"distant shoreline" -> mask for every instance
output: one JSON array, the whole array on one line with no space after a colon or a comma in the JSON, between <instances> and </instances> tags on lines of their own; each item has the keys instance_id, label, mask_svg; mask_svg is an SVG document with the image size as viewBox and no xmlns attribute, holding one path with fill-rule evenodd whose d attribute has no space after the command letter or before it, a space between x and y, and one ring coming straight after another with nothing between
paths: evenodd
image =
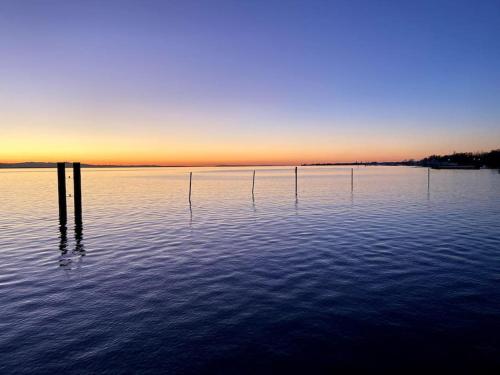
<instances>
[{"instance_id":1,"label":"distant shoreline","mask_svg":"<svg viewBox=\"0 0 500 375\"><path fill-rule=\"evenodd\" d=\"M191 165L111 165L89 164L81 164L81 168L175 168L190 167L197 168L206 167L211 168L215 167L219 168L242 167L271 167L288 166L292 164L232 164L208 165L201 166ZM22 162L20 163L0 163L0 169L43 169L56 168L57 163L31 162ZM367 163L353 162L348 163L322 163L298 164L301 166L338 166L361 165L384 165L388 166L405 165L409 165L408 163L402 162L371 162ZM66 167L68 168L72 167L73 163L66 162Z\"/></svg>"},{"instance_id":2,"label":"distant shoreline","mask_svg":"<svg viewBox=\"0 0 500 375\"><path fill-rule=\"evenodd\" d=\"M500 167L500 148L489 152L469 153L455 153L448 155L433 155L420 160L416 160L412 159L400 161L382 162L373 161L369 162L358 161L352 162L335 162L307 163L299 164L302 166L403 166L412 166L429 167L439 169L463 168L461 167L473 168L477 169L483 167L496 169ZM158 165L154 164L132 165L87 164L82 163L81 168L163 168L167 167L172 168L191 167L195 168L202 167L260 167L285 166L285 164L222 164L198 166L194 165ZM31 162L7 163L0 163L0 169L33 168L55 168L58 163L50 162ZM71 167L73 163L66 162L66 167Z\"/></svg>"},{"instance_id":3,"label":"distant shoreline","mask_svg":"<svg viewBox=\"0 0 500 375\"><path fill-rule=\"evenodd\" d=\"M55 168L57 165L57 163L31 162L22 162L20 163L0 163L0 169L7 169L38 168L42 169L47 168ZM81 164L82 169L83 168L141 168L176 167L178 166L171 166L149 165L117 165ZM66 167L72 167L73 163L66 162Z\"/></svg>"},{"instance_id":4,"label":"distant shoreline","mask_svg":"<svg viewBox=\"0 0 500 375\"><path fill-rule=\"evenodd\" d=\"M418 162L408 162L405 161L401 162L360 162L338 163L311 163L301 164L301 166L378 166L418 166Z\"/></svg>"}]
</instances>

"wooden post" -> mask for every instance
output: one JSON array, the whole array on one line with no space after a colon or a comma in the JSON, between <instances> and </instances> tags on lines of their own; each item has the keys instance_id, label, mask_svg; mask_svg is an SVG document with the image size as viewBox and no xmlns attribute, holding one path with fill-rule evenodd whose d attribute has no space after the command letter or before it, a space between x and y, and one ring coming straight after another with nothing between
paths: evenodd
<instances>
[{"instance_id":1,"label":"wooden post","mask_svg":"<svg viewBox=\"0 0 500 375\"><path fill-rule=\"evenodd\" d=\"M428 166L428 192L430 189L430 169Z\"/></svg>"},{"instance_id":2,"label":"wooden post","mask_svg":"<svg viewBox=\"0 0 500 375\"><path fill-rule=\"evenodd\" d=\"M255 180L255 172L256 172L254 169L253 173L252 188L252 198L254 198L254 194Z\"/></svg>"},{"instance_id":3,"label":"wooden post","mask_svg":"<svg viewBox=\"0 0 500 375\"><path fill-rule=\"evenodd\" d=\"M73 162L73 171L74 193L74 204L75 218L75 222L77 226L82 224L82 207L81 184L81 166L80 162Z\"/></svg>"},{"instance_id":4,"label":"wooden post","mask_svg":"<svg viewBox=\"0 0 500 375\"><path fill-rule=\"evenodd\" d=\"M189 202L191 205L191 198L192 182L192 172L190 172L189 188Z\"/></svg>"},{"instance_id":5,"label":"wooden post","mask_svg":"<svg viewBox=\"0 0 500 375\"><path fill-rule=\"evenodd\" d=\"M66 195L66 190L65 167L65 162L61 162L57 163L58 185L58 189L59 211L59 217L61 225L66 225L67 219Z\"/></svg>"},{"instance_id":6,"label":"wooden post","mask_svg":"<svg viewBox=\"0 0 500 375\"><path fill-rule=\"evenodd\" d=\"M298 167L295 167L295 194L297 197L298 193L298 176L297 178L298 171Z\"/></svg>"},{"instance_id":7,"label":"wooden post","mask_svg":"<svg viewBox=\"0 0 500 375\"><path fill-rule=\"evenodd\" d=\"M355 169L351 168L351 191L353 191L353 170Z\"/></svg>"}]
</instances>

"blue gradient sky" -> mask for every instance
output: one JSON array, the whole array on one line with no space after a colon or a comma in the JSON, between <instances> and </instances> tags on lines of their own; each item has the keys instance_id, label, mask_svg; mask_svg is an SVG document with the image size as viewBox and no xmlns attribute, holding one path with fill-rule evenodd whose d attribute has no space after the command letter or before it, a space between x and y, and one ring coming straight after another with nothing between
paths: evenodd
<instances>
[{"instance_id":1,"label":"blue gradient sky","mask_svg":"<svg viewBox=\"0 0 500 375\"><path fill-rule=\"evenodd\" d=\"M78 159L85 162L188 164L245 163L284 163L419 158L431 153L487 150L500 146L500 1L60 1L0 1L0 161Z\"/></svg>"}]
</instances>

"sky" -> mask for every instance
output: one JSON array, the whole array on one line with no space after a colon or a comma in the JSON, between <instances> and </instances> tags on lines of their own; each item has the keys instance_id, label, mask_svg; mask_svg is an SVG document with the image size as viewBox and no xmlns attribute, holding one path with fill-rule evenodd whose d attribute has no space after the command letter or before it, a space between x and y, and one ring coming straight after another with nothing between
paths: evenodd
<instances>
[{"instance_id":1,"label":"sky","mask_svg":"<svg viewBox=\"0 0 500 375\"><path fill-rule=\"evenodd\" d=\"M0 162L43 161L79 161L89 163L182 165L251 164L292 164L317 162L394 161L459 151L486 151L500 147L500 1L383 1L313 1L255 1L149 1L0 0Z\"/></svg>"}]
</instances>

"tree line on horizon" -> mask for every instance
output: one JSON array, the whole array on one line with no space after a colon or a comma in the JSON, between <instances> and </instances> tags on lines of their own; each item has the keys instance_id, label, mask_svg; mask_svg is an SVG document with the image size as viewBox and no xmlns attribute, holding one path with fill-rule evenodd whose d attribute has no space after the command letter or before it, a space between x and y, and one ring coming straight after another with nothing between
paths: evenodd
<instances>
[{"instance_id":1,"label":"tree line on horizon","mask_svg":"<svg viewBox=\"0 0 500 375\"><path fill-rule=\"evenodd\" d=\"M489 152L474 152L455 153L447 155L432 155L421 160L420 163L423 166L432 166L437 164L450 163L461 165L472 165L480 167L496 168L500 168L500 148Z\"/></svg>"}]
</instances>

